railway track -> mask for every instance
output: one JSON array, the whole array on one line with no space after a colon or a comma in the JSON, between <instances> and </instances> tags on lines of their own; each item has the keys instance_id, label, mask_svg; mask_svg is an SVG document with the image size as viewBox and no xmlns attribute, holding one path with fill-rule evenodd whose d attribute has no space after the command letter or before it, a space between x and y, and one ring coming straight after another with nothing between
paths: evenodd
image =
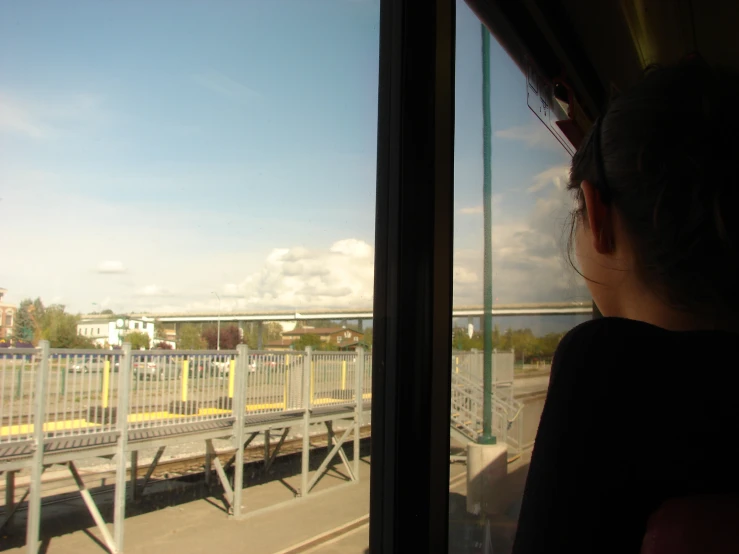
<instances>
[{"instance_id":1,"label":"railway track","mask_svg":"<svg viewBox=\"0 0 739 554\"><path fill-rule=\"evenodd\" d=\"M175 480L198 474L204 474L206 460L204 453L159 462L150 478L150 485L168 480ZM74 479L69 475L44 481L42 487L42 506L52 505L79 499L79 493L76 489ZM81 476L94 497L110 493L115 486L106 482L115 479L115 471L105 470L86 472ZM264 461L265 448L263 443L245 448L244 457L245 464L256 464ZM277 459L298 453L302 450L302 438L286 439L278 452ZM311 451L328 447L328 434L323 433L310 436ZM230 461L237 449L230 448L219 452L216 455L224 466ZM16 487L16 502L21 501L28 487L19 483ZM145 477L149 464L137 466L137 480ZM367 425L361 428L360 439L370 438L371 426ZM17 507L16 512L25 511L26 505ZM271 449L275 448L278 440L270 441ZM0 487L0 492L4 492L4 481ZM130 480L130 469L126 471L128 480ZM5 509L0 510L0 516L5 515Z\"/></svg>"}]
</instances>

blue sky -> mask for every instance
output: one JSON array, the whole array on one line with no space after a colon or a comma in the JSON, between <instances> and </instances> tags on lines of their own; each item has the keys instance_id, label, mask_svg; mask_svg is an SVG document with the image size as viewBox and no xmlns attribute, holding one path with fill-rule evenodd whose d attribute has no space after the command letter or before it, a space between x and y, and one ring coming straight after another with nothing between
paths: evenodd
<instances>
[{"instance_id":1,"label":"blue sky","mask_svg":"<svg viewBox=\"0 0 739 554\"><path fill-rule=\"evenodd\" d=\"M215 310L217 291L226 309L371 306L374 219L379 2L375 0L233 1L26 2L15 0L0 4L0 215L6 234L0 280L14 302L30 295L65 304L74 311L90 311L94 304L118 310ZM524 76L494 42L492 59L493 145L495 288L499 302L582 299L582 288L574 287L553 241L566 202L561 178L569 156L526 107ZM459 304L480 303L482 278L480 26L468 8L460 1L458 13L455 268L455 301Z\"/></svg>"}]
</instances>

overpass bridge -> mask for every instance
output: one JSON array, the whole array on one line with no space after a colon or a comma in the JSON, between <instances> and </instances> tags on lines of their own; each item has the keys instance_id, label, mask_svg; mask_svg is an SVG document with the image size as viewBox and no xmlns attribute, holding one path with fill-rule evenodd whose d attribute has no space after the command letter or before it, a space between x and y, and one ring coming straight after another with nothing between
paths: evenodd
<instances>
[{"instance_id":1,"label":"overpass bridge","mask_svg":"<svg viewBox=\"0 0 739 554\"><path fill-rule=\"evenodd\" d=\"M223 322L263 322L272 321L279 322L313 320L366 320L374 318L372 307L361 307L357 309L317 309L286 311L265 310L261 311L229 311L220 313L216 311L179 313L135 313L130 316L143 317L141 316L153 317L165 323L192 322L214 322L219 320ZM587 302L563 302L493 305L492 316L549 315L592 314L592 302ZM485 308L481 305L461 306L453 309L452 317L483 317ZM85 316L91 318L104 316Z\"/></svg>"}]
</instances>

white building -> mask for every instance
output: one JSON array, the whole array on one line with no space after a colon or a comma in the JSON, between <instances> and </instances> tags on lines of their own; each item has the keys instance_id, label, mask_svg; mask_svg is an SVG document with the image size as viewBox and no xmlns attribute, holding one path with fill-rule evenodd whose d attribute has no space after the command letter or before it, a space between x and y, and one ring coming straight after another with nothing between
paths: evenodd
<instances>
[{"instance_id":1,"label":"white building","mask_svg":"<svg viewBox=\"0 0 739 554\"><path fill-rule=\"evenodd\" d=\"M125 336L128 332L135 331L143 332L149 335L150 339L150 343L153 347L155 340L154 319L146 317L136 318L129 318L124 316L118 317L112 316L108 318L94 318L84 319L79 322L77 326L77 334L83 336L90 338L96 345L103 347L121 346L125 340Z\"/></svg>"}]
</instances>

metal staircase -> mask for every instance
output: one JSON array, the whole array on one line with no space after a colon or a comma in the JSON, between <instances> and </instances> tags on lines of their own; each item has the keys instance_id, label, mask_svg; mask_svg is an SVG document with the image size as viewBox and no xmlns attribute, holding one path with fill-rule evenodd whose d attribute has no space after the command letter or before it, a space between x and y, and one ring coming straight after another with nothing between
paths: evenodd
<instances>
[{"instance_id":1,"label":"metal staircase","mask_svg":"<svg viewBox=\"0 0 739 554\"><path fill-rule=\"evenodd\" d=\"M483 431L483 398L484 392L482 384L479 380L471 378L466 373L452 371L452 388L450 430L451 437L461 443L476 442ZM512 387L509 383L494 386L492 403L493 413L493 432L499 441L507 443L510 452L519 453L522 448L522 440L521 436L524 404L514 399L512 393Z\"/></svg>"}]
</instances>

